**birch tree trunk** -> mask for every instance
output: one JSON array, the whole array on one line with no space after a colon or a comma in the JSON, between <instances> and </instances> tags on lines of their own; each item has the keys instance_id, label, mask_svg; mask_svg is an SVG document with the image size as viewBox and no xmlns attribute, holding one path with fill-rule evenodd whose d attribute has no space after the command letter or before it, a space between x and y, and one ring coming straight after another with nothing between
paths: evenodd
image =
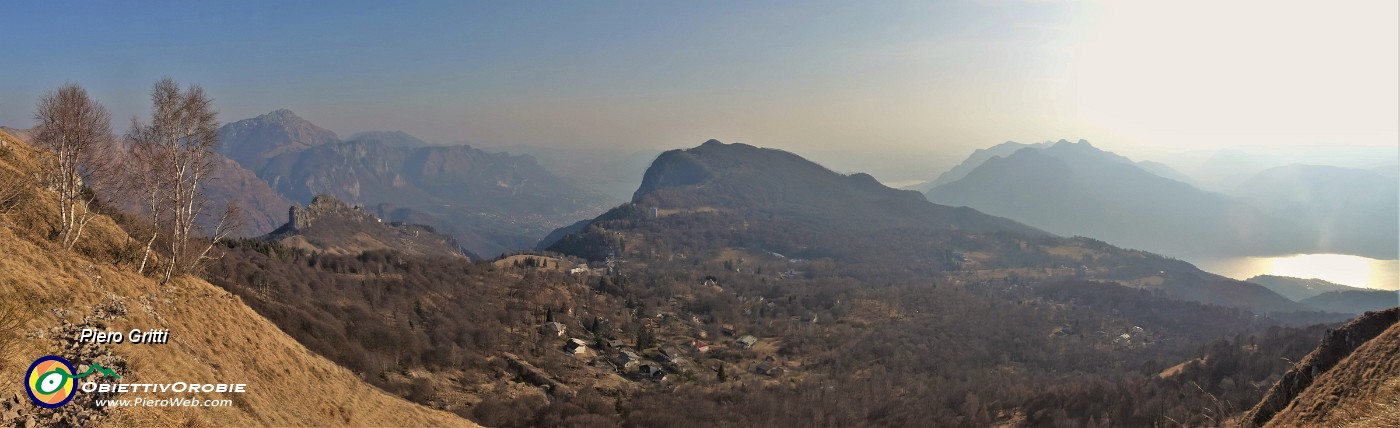
<instances>
[{"instance_id":1,"label":"birch tree trunk","mask_svg":"<svg viewBox=\"0 0 1400 428\"><path fill-rule=\"evenodd\" d=\"M134 121L129 135L141 177L135 178L148 202L154 230L147 244L141 268L142 273L159 236L167 239L162 270L162 284L177 276L194 271L208 255L212 247L229 234L224 225L236 225L237 209L225 209L206 246L199 246L199 220L209 212L202 185L218 167L216 113L212 108L212 102L198 85L192 85L183 90L175 81L167 78L156 83L152 91L152 122L148 125Z\"/></svg>"},{"instance_id":2,"label":"birch tree trunk","mask_svg":"<svg viewBox=\"0 0 1400 428\"><path fill-rule=\"evenodd\" d=\"M75 84L68 84L44 95L38 103L34 117L38 123L35 141L36 145L51 152L51 158L47 159L44 172L44 184L58 195L58 238L63 249L71 249L77 244L86 225L94 216L92 209L97 194L88 188L92 183L105 181L110 168L108 149L112 140L110 116L104 107L89 97L85 89ZM85 176L90 184L85 186Z\"/></svg>"}]
</instances>

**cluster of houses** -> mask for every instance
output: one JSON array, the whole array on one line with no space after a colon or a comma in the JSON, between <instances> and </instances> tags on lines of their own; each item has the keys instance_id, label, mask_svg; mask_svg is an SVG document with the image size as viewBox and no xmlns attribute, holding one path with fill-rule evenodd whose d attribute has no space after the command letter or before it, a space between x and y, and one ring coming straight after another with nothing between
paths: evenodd
<instances>
[{"instance_id":1,"label":"cluster of houses","mask_svg":"<svg viewBox=\"0 0 1400 428\"><path fill-rule=\"evenodd\" d=\"M699 358L712 351L715 346L708 342L709 338L699 317L691 314L689 320L694 337L686 344L675 343L645 350L636 349L617 339L588 339L571 336L567 326L548 317L549 321L539 326L540 333L547 337L564 339L561 351L597 365L606 365L626 377L636 380L666 381L673 374L698 371L693 369L702 368L718 371L718 366L712 367L702 361L692 361L692 357ZM719 324L721 334L735 339L727 347L739 350L753 350L760 342L759 338L750 334L740 334L733 324ZM787 374L782 362L771 355L755 363L737 363L749 368L755 373L771 377L781 377ZM683 325L685 319L675 312L660 310L652 317L644 317L639 320L644 327L653 331L662 330L661 324L680 321ZM575 266L569 273L583 275L603 275L615 271L617 261L610 257L606 262ZM705 275L699 285L718 291L724 291L718 277ZM667 306L672 308L681 307L686 295L669 298ZM798 276L802 272L790 270L789 275ZM760 297L756 300L764 305L764 298ZM739 300L749 300L740 295ZM724 358L733 358L732 353ZM766 302L770 307L774 302Z\"/></svg>"},{"instance_id":2,"label":"cluster of houses","mask_svg":"<svg viewBox=\"0 0 1400 428\"><path fill-rule=\"evenodd\" d=\"M1157 337L1143 328L1135 325L1126 327L1120 331L1116 330L1109 331L1099 330L1088 336L1092 337L1098 336L1102 340L1113 345L1131 348L1140 348L1157 342ZM1066 323L1062 325L1052 328L1049 334L1049 338L1067 338L1073 336L1084 338L1085 334L1076 325Z\"/></svg>"},{"instance_id":3,"label":"cluster of houses","mask_svg":"<svg viewBox=\"0 0 1400 428\"><path fill-rule=\"evenodd\" d=\"M632 379L666 381L670 375L691 365L690 355L709 353L714 348L711 343L698 339L692 340L687 346L675 345L668 345L644 352L628 348L622 340L612 339L594 341L568 336L568 326L558 322L548 322L540 326L540 332L548 337L568 337L562 348L563 352L581 358L592 359L597 362L609 364L617 371ZM755 372L766 376L779 377L786 373L780 362L770 355L756 366ZM741 335L731 345L738 349L752 349L760 340L754 335ZM733 335L733 326L724 325L725 332Z\"/></svg>"},{"instance_id":4,"label":"cluster of houses","mask_svg":"<svg viewBox=\"0 0 1400 428\"><path fill-rule=\"evenodd\" d=\"M1141 327L1137 326L1130 326L1121 333L1115 335L1112 333L1102 333L1111 340L1116 345L1132 348L1140 348L1151 344L1156 341L1154 336Z\"/></svg>"},{"instance_id":5,"label":"cluster of houses","mask_svg":"<svg viewBox=\"0 0 1400 428\"><path fill-rule=\"evenodd\" d=\"M664 346L647 356L627 348L623 341L614 339L594 342L577 338L570 338L564 343L563 352L584 358L604 357L598 361L605 361L610 364L618 371L635 379L666 380L668 375L680 367L688 364L687 352L676 346ZM709 344L697 341L692 344L692 350L703 353L709 351Z\"/></svg>"}]
</instances>

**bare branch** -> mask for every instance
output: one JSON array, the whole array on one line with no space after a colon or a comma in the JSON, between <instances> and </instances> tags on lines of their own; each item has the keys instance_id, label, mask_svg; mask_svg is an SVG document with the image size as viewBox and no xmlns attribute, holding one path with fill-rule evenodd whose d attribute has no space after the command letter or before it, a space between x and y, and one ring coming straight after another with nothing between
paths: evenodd
<instances>
[{"instance_id":1,"label":"bare branch","mask_svg":"<svg viewBox=\"0 0 1400 428\"><path fill-rule=\"evenodd\" d=\"M152 122L148 125L135 120L128 134L133 158L131 180L140 191L151 221L155 225L143 256L142 272L159 235L164 241L164 261L162 281L167 282L175 276L193 271L208 253L208 248L198 248L192 243L200 239L197 228L198 220L207 213L208 202L203 193L203 185L218 166L217 147L217 114L212 107L212 101L197 84L182 90L173 79L166 78L156 83L152 90ZM215 229L213 239L215 243L226 234Z\"/></svg>"},{"instance_id":2,"label":"bare branch","mask_svg":"<svg viewBox=\"0 0 1400 428\"><path fill-rule=\"evenodd\" d=\"M91 209L97 196L84 185L105 180L110 164L106 155L112 139L109 115L104 107L91 99L82 87L69 83L45 95L40 99L34 117L38 124L35 140L37 146L50 152L43 175L44 185L58 194L59 237L64 248L70 249L78 242L85 224L95 215Z\"/></svg>"}]
</instances>

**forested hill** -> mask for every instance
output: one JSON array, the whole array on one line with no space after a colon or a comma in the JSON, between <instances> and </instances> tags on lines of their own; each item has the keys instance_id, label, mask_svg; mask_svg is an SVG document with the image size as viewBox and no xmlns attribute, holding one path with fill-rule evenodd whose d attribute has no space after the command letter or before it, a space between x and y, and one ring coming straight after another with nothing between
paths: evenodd
<instances>
[{"instance_id":1,"label":"forested hill","mask_svg":"<svg viewBox=\"0 0 1400 428\"><path fill-rule=\"evenodd\" d=\"M641 185L633 197L633 203L662 210L695 209L707 207L733 209L784 216L794 220L816 220L839 223L844 227L856 229L886 229L894 227L930 227L988 232L1005 231L1029 235L1041 234L1034 229L1012 221L987 215L965 208L953 208L930 203L917 192L886 187L866 173L842 175L790 152L741 144L724 144L714 139L694 148L668 151L660 155L646 171Z\"/></svg>"},{"instance_id":2,"label":"forested hill","mask_svg":"<svg viewBox=\"0 0 1400 428\"><path fill-rule=\"evenodd\" d=\"M1298 311L1305 307L1265 288L1204 272L1189 264L1145 252L1121 249L1092 239L1056 237L1024 225L967 208L953 208L930 203L915 192L887 188L865 174L841 175L789 152L710 140L696 148L664 152L650 167L632 202L614 209L554 243L551 250L592 259L618 258L640 260L685 258L707 260L774 255L799 261L830 260L843 271L871 280L896 281L952 275L969 278L1015 278L1022 282L1072 278L1114 281L1133 287L1162 290L1175 298L1250 309L1260 313Z\"/></svg>"}]
</instances>

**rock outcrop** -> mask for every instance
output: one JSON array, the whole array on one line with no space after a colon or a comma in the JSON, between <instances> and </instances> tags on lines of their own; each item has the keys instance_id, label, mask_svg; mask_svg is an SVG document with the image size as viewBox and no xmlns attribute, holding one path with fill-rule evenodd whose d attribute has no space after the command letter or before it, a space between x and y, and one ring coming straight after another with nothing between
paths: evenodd
<instances>
[{"instance_id":1,"label":"rock outcrop","mask_svg":"<svg viewBox=\"0 0 1400 428\"><path fill-rule=\"evenodd\" d=\"M391 250L410 255L445 256L460 257L463 253L453 238L439 234L430 226L396 223L385 223L362 207L349 205L330 195L318 195L305 207L293 206L288 211L288 222L264 238L284 245L309 251L337 254L357 254L364 251Z\"/></svg>"},{"instance_id":2,"label":"rock outcrop","mask_svg":"<svg viewBox=\"0 0 1400 428\"><path fill-rule=\"evenodd\" d=\"M87 426L103 424L108 414L108 408L97 406L97 400L107 400L119 397L117 392L94 392L76 394L71 402L57 409L48 409L33 405L28 398L17 393L0 401L0 425L24 427L47 426ZM107 345L77 341L78 333L85 329L106 330L110 321L124 318L127 307L119 300L109 300L94 307L92 315L84 316L79 323L65 322L60 326L51 328L47 333L56 348L62 349L61 356L73 362L78 372L85 372L89 367L87 363L96 363L120 373L127 371L127 361L125 357L116 353ZM81 382L113 383L110 378L99 377L89 377Z\"/></svg>"},{"instance_id":3,"label":"rock outcrop","mask_svg":"<svg viewBox=\"0 0 1400 428\"><path fill-rule=\"evenodd\" d=\"M289 219L287 224L292 232L308 229L313 224L324 218L330 218L336 221L348 221L358 223L379 223L378 219L369 213L362 207L356 206L352 207L329 195L317 195L307 207L292 206L289 210Z\"/></svg>"},{"instance_id":4,"label":"rock outcrop","mask_svg":"<svg viewBox=\"0 0 1400 428\"><path fill-rule=\"evenodd\" d=\"M1357 349L1388 330L1400 320L1400 306L1383 311L1366 313L1340 328L1327 332L1318 347L1292 368L1266 393L1264 398L1242 418L1240 426L1245 427L1265 426L1277 415L1294 403L1295 399L1312 387L1315 381L1353 354Z\"/></svg>"}]
</instances>

